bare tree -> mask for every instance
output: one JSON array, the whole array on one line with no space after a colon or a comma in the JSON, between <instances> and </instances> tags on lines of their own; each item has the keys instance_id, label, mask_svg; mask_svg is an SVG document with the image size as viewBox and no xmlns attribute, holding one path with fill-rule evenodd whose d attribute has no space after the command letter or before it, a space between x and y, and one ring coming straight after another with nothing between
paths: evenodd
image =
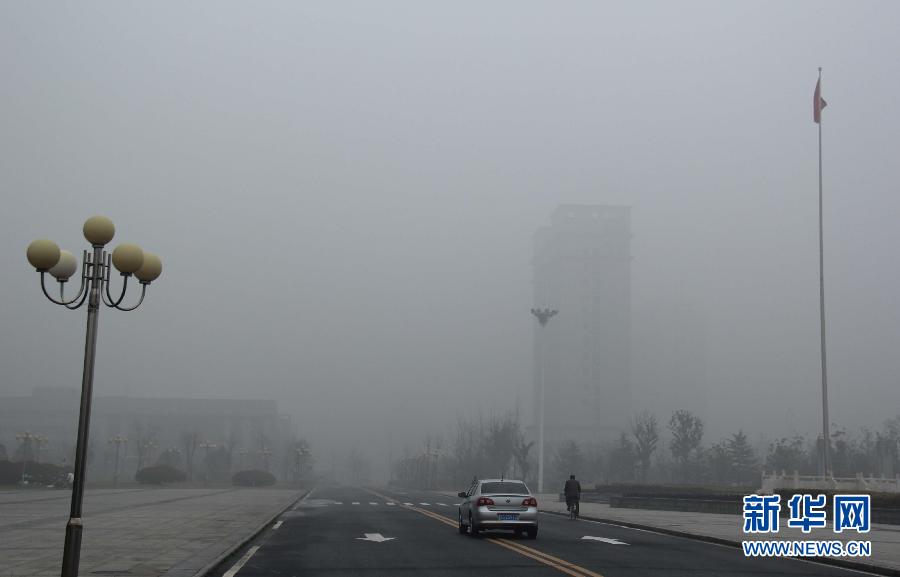
<instances>
[{"instance_id":1,"label":"bare tree","mask_svg":"<svg viewBox=\"0 0 900 577\"><path fill-rule=\"evenodd\" d=\"M186 470L188 481L193 481L193 471L194 455L200 440L199 438L199 434L196 430L189 432L183 432L181 436L182 444L184 448L184 454L186 461Z\"/></svg>"},{"instance_id":2,"label":"bare tree","mask_svg":"<svg viewBox=\"0 0 900 577\"><path fill-rule=\"evenodd\" d=\"M632 434L635 440L635 455L639 463L641 481L646 482L650 465L651 458L656 449L659 439L659 429L657 419L647 409L634 416L632 423Z\"/></svg>"},{"instance_id":3,"label":"bare tree","mask_svg":"<svg viewBox=\"0 0 900 577\"><path fill-rule=\"evenodd\" d=\"M669 428L672 435L670 446L673 457L678 461L681 467L682 480L687 480L689 476L689 466L691 455L699 449L703 434L703 421L688 410L677 410L673 414L669 423Z\"/></svg>"},{"instance_id":4,"label":"bare tree","mask_svg":"<svg viewBox=\"0 0 900 577\"><path fill-rule=\"evenodd\" d=\"M520 431L516 437L513 449L513 453L514 461L518 469L519 474L523 480L527 482L530 478L531 463L530 458L530 453L535 443L532 441L526 442L523 435Z\"/></svg>"},{"instance_id":5,"label":"bare tree","mask_svg":"<svg viewBox=\"0 0 900 577\"><path fill-rule=\"evenodd\" d=\"M351 449L349 457L349 464L354 483L359 483L368 479L370 467L368 460L364 456L357 447Z\"/></svg>"},{"instance_id":6,"label":"bare tree","mask_svg":"<svg viewBox=\"0 0 900 577\"><path fill-rule=\"evenodd\" d=\"M483 439L484 453L487 463L496 470L488 472L491 474L508 475L507 467L513 458L518 430L518 424L511 414L498 417L493 415L488 422L486 435Z\"/></svg>"}]
</instances>

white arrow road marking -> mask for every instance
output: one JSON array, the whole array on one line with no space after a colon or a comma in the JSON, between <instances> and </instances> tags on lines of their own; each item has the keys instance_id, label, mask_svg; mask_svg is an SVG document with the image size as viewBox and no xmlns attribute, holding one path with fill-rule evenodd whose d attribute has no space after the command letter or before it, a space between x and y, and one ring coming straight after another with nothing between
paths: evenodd
<instances>
[{"instance_id":1,"label":"white arrow road marking","mask_svg":"<svg viewBox=\"0 0 900 577\"><path fill-rule=\"evenodd\" d=\"M592 536L583 536L580 540L589 540L598 541L614 545L627 545L629 544L615 539Z\"/></svg>"},{"instance_id":2,"label":"white arrow road marking","mask_svg":"<svg viewBox=\"0 0 900 577\"><path fill-rule=\"evenodd\" d=\"M390 537L385 537L379 533L365 533L365 538L356 538L357 540L361 540L375 542L385 542L396 538Z\"/></svg>"},{"instance_id":3,"label":"white arrow road marking","mask_svg":"<svg viewBox=\"0 0 900 577\"><path fill-rule=\"evenodd\" d=\"M272 528L273 530L277 530L283 523L284 522L280 520L276 522Z\"/></svg>"}]
</instances>

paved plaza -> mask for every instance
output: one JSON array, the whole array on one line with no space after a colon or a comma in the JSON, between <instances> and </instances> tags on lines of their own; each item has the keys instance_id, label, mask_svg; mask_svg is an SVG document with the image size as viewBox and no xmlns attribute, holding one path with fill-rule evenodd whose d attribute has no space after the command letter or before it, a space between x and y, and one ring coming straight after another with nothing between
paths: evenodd
<instances>
[{"instance_id":1,"label":"paved plaza","mask_svg":"<svg viewBox=\"0 0 900 577\"><path fill-rule=\"evenodd\" d=\"M90 489L84 494L84 531L79 576L134 577L191 577L253 534L303 494L296 489L262 488L219 488L197 489L169 488ZM70 490L9 490L0 492L0 577L59 577L65 529L70 503Z\"/></svg>"}]
</instances>

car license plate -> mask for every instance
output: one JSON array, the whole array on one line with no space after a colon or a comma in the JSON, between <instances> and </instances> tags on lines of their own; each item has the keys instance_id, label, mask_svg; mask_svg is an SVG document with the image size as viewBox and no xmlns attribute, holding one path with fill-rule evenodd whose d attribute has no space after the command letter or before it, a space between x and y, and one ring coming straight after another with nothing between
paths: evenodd
<instances>
[{"instance_id":1,"label":"car license plate","mask_svg":"<svg viewBox=\"0 0 900 577\"><path fill-rule=\"evenodd\" d=\"M515 513L499 513L498 516L498 520L518 520L519 516L519 514Z\"/></svg>"}]
</instances>

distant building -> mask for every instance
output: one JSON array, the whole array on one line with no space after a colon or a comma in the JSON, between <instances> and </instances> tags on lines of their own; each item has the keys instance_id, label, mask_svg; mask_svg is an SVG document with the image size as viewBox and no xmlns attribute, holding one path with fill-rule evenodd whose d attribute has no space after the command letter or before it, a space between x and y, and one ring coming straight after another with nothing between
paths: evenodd
<instances>
[{"instance_id":1,"label":"distant building","mask_svg":"<svg viewBox=\"0 0 900 577\"><path fill-rule=\"evenodd\" d=\"M193 435L196 445L206 442L228 451L233 470L240 468L267 468L279 478L286 478L291 462L288 447L294 433L290 416L279 414L275 400L147 398L100 396L93 399L90 426L88 478L99 479L111 478L115 448L108 443L109 438L119 435L129 438L120 455L121 479L131 478L139 466L154 464L165 450L176 449L182 462L180 468L186 469L186 435ZM15 397L0 397L0 444L4 444L11 459L18 445L14 435L26 431L46 437L49 441L42 451L41 461L72 465L81 392L75 389L42 387L34 389L31 396ZM196 446L194 456L194 470L199 476L204 472L204 450ZM263 449L272 452L267 456Z\"/></svg>"},{"instance_id":2,"label":"distant building","mask_svg":"<svg viewBox=\"0 0 900 577\"><path fill-rule=\"evenodd\" d=\"M615 436L628 425L632 409L630 384L631 300L630 208L600 205L562 205L552 214L550 226L539 229L534 238L534 307L560 310L543 329L535 322L534 372L535 378L534 435L537 435L541 358L541 338L544 337L545 411L545 445L551 453L554 446L565 440L594 441Z\"/></svg>"}]
</instances>

